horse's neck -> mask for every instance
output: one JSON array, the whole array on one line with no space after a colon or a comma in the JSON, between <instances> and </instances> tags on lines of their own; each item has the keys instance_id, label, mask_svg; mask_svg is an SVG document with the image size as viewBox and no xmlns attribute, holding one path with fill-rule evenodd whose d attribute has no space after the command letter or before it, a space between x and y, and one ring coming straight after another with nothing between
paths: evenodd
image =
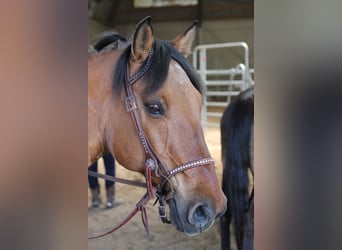
<instances>
[{"instance_id":1,"label":"horse's neck","mask_svg":"<svg viewBox=\"0 0 342 250\"><path fill-rule=\"evenodd\" d=\"M88 165L94 162L104 154L107 150L105 135L105 131L108 121L108 114L107 110L109 105L108 102L112 101L113 96L112 93L112 73L116 59L111 53L100 55L88 59L88 131Z\"/></svg>"},{"instance_id":2,"label":"horse's neck","mask_svg":"<svg viewBox=\"0 0 342 250\"><path fill-rule=\"evenodd\" d=\"M88 106L88 167L103 155L105 150L104 142L102 133L99 129L98 119L96 116L96 112L90 108Z\"/></svg>"}]
</instances>

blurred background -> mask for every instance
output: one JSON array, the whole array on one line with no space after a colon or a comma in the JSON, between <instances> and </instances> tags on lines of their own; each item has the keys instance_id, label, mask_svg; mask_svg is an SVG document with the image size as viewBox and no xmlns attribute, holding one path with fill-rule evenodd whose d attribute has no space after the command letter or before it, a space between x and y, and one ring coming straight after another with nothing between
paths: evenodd
<instances>
[{"instance_id":1,"label":"blurred background","mask_svg":"<svg viewBox=\"0 0 342 250\"><path fill-rule=\"evenodd\" d=\"M250 48L250 66L255 69L255 163L256 167L255 220L255 249L269 250L296 249L341 249L341 213L342 209L341 192L341 99L341 46L342 42L341 19L342 2L338 0L307 0L289 1L259 0L254 3L239 1L203 1L202 19L196 6L185 6L181 17L176 18L179 10L158 15L150 14L146 8L136 8L134 15L124 11L113 11L123 7L133 8L134 1L114 1L118 7L107 7L100 2L91 7L83 1L57 1L47 0L17 1L0 2L0 53L0 111L1 115L0 146L1 165L0 186L0 249L87 249L87 176L85 171L87 150L87 50L89 37L104 29L114 29L123 34L129 34L140 18L151 15L157 38L171 39L190 24L194 18L202 20L202 34L197 43L216 43L241 40L246 41ZM107 11L102 20L99 16L100 7ZM167 24L172 22L178 23L177 27ZM223 60L211 64L223 65ZM215 18L215 12L220 13L220 18ZM212 2L217 11L210 9ZM164 35L167 25L170 31ZM242 58L242 53L235 56ZM254 31L254 37L249 33Z\"/></svg>"},{"instance_id":2,"label":"blurred background","mask_svg":"<svg viewBox=\"0 0 342 250\"><path fill-rule=\"evenodd\" d=\"M233 97L243 90L254 84L254 2L245 0L231 1L214 0L152 1L130 0L126 1L114 0L97 0L88 2L88 41L92 44L92 38L102 31L112 30L128 38L133 32L138 22L146 16L151 16L155 39L171 40L183 32L197 19L198 26L195 40L192 47L192 52L188 58L200 75L206 89L202 114L202 121L205 131L206 140L211 154L215 161L217 176L220 182L222 178L222 166L219 124L223 111ZM133 220L134 226L128 225L109 237L104 238L97 241L89 241L88 249L111 249L111 245L114 241L119 250L129 246L133 249L153 249L160 247L167 249L220 249L220 228L218 219L210 230L198 236L190 238L170 227L163 225L155 216L156 210L151 206L150 212L150 224L152 228L152 237L145 237L144 230L138 218ZM90 232L103 230L116 222L132 208L128 205L139 199L139 191L126 186L116 185L116 199L121 203L111 211L105 211L101 209L89 209L88 226ZM117 176L144 181L141 177L122 168L120 164L116 163ZM99 171L104 173L103 161L99 161L100 165ZM100 180L100 187L104 191L104 183ZM132 235L135 235L135 241L131 240ZM88 200L92 199L89 191ZM235 243L233 238L233 245L235 250ZM101 199L105 199L104 193Z\"/></svg>"}]
</instances>

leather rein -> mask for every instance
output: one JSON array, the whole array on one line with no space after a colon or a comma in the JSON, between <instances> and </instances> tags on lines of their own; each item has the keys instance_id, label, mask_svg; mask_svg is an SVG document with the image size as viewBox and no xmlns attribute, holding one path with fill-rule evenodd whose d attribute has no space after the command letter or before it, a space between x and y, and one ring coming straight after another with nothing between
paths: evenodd
<instances>
[{"instance_id":1,"label":"leather rein","mask_svg":"<svg viewBox=\"0 0 342 250\"><path fill-rule=\"evenodd\" d=\"M150 234L150 230L145 206L152 199L156 197L155 205L159 200L159 215L163 223L171 224L171 221L167 218L165 205L166 201L172 198L174 191L171 183L170 178L183 171L193 168L214 163L213 159L209 157L189 162L169 171L162 164L152 147L146 136L140 121L139 116L137 111L138 107L133 90L133 84L143 77L150 67L152 62L153 48L151 48L142 68L130 78L129 75L129 68L127 63L127 72L125 80L126 101L126 106L127 112L130 112L144 152L145 183L113 177L88 170L88 175L112 181L134 186L146 188L146 192L136 205L136 207L120 222L105 232L94 235L88 235L88 239L93 239L102 237L115 231L127 223L128 223L140 210L143 224L147 233ZM167 183L170 185L171 191L164 195L163 188ZM163 179L157 185L153 185L152 176Z\"/></svg>"}]
</instances>

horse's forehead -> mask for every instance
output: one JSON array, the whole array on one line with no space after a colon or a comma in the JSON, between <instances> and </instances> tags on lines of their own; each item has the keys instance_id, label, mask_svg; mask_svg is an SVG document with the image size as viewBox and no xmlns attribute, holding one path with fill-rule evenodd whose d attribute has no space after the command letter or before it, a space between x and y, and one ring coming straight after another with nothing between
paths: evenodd
<instances>
[{"instance_id":1,"label":"horse's forehead","mask_svg":"<svg viewBox=\"0 0 342 250\"><path fill-rule=\"evenodd\" d=\"M192 106L197 108L199 104L201 106L202 97L200 93L193 85L190 79L187 74L184 70L181 65L180 65L175 61L173 59L170 63L169 73L167 78L167 82L163 89L169 94L165 95L172 99L173 102L178 104L183 107L184 105L188 107ZM192 109L187 109L190 110Z\"/></svg>"},{"instance_id":2,"label":"horse's forehead","mask_svg":"<svg viewBox=\"0 0 342 250\"><path fill-rule=\"evenodd\" d=\"M190 86L191 84L191 82L189 78L184 70L176 61L172 60L170 64L170 68L169 72L172 74L169 74L170 81L171 81L174 83L172 84L177 83L184 87Z\"/></svg>"}]
</instances>

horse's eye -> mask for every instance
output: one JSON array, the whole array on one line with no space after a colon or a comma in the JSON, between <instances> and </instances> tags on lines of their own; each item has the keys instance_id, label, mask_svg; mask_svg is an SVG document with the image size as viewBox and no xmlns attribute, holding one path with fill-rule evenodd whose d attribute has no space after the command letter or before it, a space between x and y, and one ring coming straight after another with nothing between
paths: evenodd
<instances>
[{"instance_id":1,"label":"horse's eye","mask_svg":"<svg viewBox=\"0 0 342 250\"><path fill-rule=\"evenodd\" d=\"M164 114L164 111L162 106L161 103L160 103L156 101L152 101L147 103L146 102L145 107L148 113L155 116L162 115Z\"/></svg>"}]
</instances>

